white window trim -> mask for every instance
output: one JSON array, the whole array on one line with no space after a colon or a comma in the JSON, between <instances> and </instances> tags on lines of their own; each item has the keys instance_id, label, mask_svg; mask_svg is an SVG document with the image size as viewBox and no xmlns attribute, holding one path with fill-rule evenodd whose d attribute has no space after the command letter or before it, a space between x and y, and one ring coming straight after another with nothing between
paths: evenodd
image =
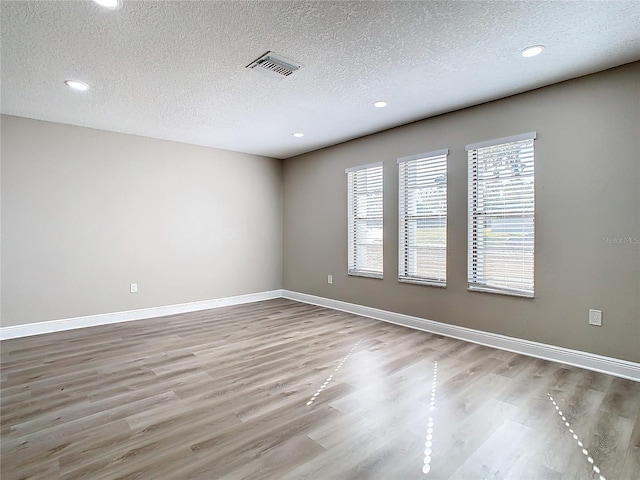
<instances>
[{"instance_id":1,"label":"white window trim","mask_svg":"<svg viewBox=\"0 0 640 480\"><path fill-rule=\"evenodd\" d=\"M502 287L493 287L471 283L469 271L472 267L471 262L471 236L472 214L473 210L472 203L472 199L471 170L469 170L468 190L468 238L467 243L468 253L467 272L468 290L478 292L498 294L528 298L535 298L535 277L533 291L527 291ZM518 142L528 140L535 140L538 134L534 131L521 134L469 144L465 146L467 152L508 143ZM535 271L535 205L534 207L533 219L534 231L534 273ZM534 154L534 166L535 164L535 152Z\"/></svg>"},{"instance_id":2,"label":"white window trim","mask_svg":"<svg viewBox=\"0 0 640 480\"><path fill-rule=\"evenodd\" d=\"M347 274L350 276L363 277L377 279L383 279L384 267L382 273L357 270L351 268L351 256L350 254L347 263ZM384 162L375 162L345 169L345 174L356 172L361 170L379 167L383 167L383 176L384 174ZM351 253L352 249L352 242L356 240L351 237L351 227L352 213L350 209L348 209L348 252ZM382 220L384 225L384 205L382 205ZM384 199L384 178L382 178L383 197ZM384 257L384 242L382 246L383 250L383 259ZM383 234L384 232L384 227L383 228Z\"/></svg>"},{"instance_id":3,"label":"white window trim","mask_svg":"<svg viewBox=\"0 0 640 480\"><path fill-rule=\"evenodd\" d=\"M358 166L352 167L345 169L345 173L348 173L357 171L365 169L383 166L383 162L374 162L376 163L372 163Z\"/></svg>"},{"instance_id":4,"label":"white window trim","mask_svg":"<svg viewBox=\"0 0 640 480\"><path fill-rule=\"evenodd\" d=\"M399 206L398 227L398 281L402 283L408 283L442 288L446 288L446 281L447 273L445 270L445 280L441 281L431 278L412 276L401 273L405 259L403 255L403 246L404 242L403 235L403 223L404 212L401 212L402 202L399 197L398 208ZM448 161L449 149L442 149L414 155L402 157L397 159L397 164L400 165L407 162L444 156L445 158L445 163ZM402 188L399 183L398 195L400 196L402 192ZM445 259L447 254L447 249L445 246ZM399 173L398 180L400 183L401 178Z\"/></svg>"},{"instance_id":5,"label":"white window trim","mask_svg":"<svg viewBox=\"0 0 640 480\"><path fill-rule=\"evenodd\" d=\"M490 140L469 144L465 146L466 151L495 146L500 144L511 143L526 140L535 140L537 137L535 131L491 140Z\"/></svg>"},{"instance_id":6,"label":"white window trim","mask_svg":"<svg viewBox=\"0 0 640 480\"><path fill-rule=\"evenodd\" d=\"M416 160L445 155L448 156L449 154L449 149L440 149L442 150L437 150L409 156L402 157L397 159L398 164L409 161Z\"/></svg>"}]
</instances>

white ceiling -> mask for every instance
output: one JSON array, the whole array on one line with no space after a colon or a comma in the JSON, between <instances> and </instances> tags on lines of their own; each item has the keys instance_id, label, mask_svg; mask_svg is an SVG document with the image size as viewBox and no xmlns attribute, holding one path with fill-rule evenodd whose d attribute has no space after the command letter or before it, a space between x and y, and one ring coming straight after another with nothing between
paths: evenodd
<instances>
[{"instance_id":1,"label":"white ceiling","mask_svg":"<svg viewBox=\"0 0 640 480\"><path fill-rule=\"evenodd\" d=\"M640 1L380 1L125 1L121 10L104 10L89 0L76 1L2 1L1 86L3 113L281 158L285 158L421 119L635 61L640 59ZM305 65L290 77L276 79L244 67L269 49ZM545 53L526 60L518 52L532 44L545 44ZM89 92L71 92L62 82L76 78L91 85ZM376 100L387 100L390 106L379 110L371 105ZM292 132L304 132L304 138L292 138Z\"/></svg>"}]
</instances>

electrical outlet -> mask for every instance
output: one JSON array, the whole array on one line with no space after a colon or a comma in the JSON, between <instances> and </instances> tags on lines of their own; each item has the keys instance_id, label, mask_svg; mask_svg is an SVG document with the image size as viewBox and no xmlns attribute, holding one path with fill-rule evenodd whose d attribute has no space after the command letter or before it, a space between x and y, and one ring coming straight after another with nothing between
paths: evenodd
<instances>
[{"instance_id":1,"label":"electrical outlet","mask_svg":"<svg viewBox=\"0 0 640 480\"><path fill-rule=\"evenodd\" d=\"M332 284L333 282L333 280L332 275L328 275L327 280L328 284Z\"/></svg>"},{"instance_id":2,"label":"electrical outlet","mask_svg":"<svg viewBox=\"0 0 640 480\"><path fill-rule=\"evenodd\" d=\"M600 326L602 326L602 312L603 311L599 310L590 309L589 312L589 325Z\"/></svg>"},{"instance_id":3,"label":"electrical outlet","mask_svg":"<svg viewBox=\"0 0 640 480\"><path fill-rule=\"evenodd\" d=\"M131 283L130 286L130 293L137 293L138 291L138 284L136 283Z\"/></svg>"}]
</instances>

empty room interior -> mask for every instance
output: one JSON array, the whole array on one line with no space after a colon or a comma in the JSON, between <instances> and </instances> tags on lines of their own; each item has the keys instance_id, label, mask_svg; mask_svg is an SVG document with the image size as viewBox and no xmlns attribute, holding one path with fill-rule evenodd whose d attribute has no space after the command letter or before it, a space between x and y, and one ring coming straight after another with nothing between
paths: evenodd
<instances>
[{"instance_id":1,"label":"empty room interior","mask_svg":"<svg viewBox=\"0 0 640 480\"><path fill-rule=\"evenodd\" d=\"M1 1L1 173L0 472L2 479L240 479L397 480L430 479L633 480L640 478L640 3L636 1L139 1L129 0Z\"/></svg>"}]
</instances>

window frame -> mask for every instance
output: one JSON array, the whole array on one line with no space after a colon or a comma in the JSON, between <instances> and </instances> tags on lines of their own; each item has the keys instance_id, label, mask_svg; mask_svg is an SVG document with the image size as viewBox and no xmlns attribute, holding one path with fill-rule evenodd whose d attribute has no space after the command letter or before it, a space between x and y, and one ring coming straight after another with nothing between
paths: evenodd
<instances>
[{"instance_id":1,"label":"window frame","mask_svg":"<svg viewBox=\"0 0 640 480\"><path fill-rule=\"evenodd\" d=\"M376 162L345 169L347 180L347 224L348 246L347 272L349 276L365 277L379 279L383 279L384 269L384 162ZM382 235L380 241L380 255L381 267L379 270L372 268L362 268L358 260L358 251L360 246L374 245L358 241L358 231L357 224L361 221L364 223L371 221L380 222ZM377 190L380 194L379 205L375 205L379 208L379 215L361 216L357 216L358 205L357 202L358 195L374 194ZM354 181L358 172L365 170L376 170L380 169L379 174L375 173L373 175L379 175L379 181L374 184L365 186L365 189L360 192L354 189L356 184Z\"/></svg>"},{"instance_id":2,"label":"window frame","mask_svg":"<svg viewBox=\"0 0 640 480\"><path fill-rule=\"evenodd\" d=\"M535 294L535 147L536 131L470 144L465 147L468 153L468 200L467 281L469 291L501 294L529 298L534 298ZM480 185L488 185L491 180L478 179L478 152L484 149L494 148L521 142L523 148L531 148L530 160L533 171L530 175L519 178L531 178L531 189L523 187L516 191L522 198L530 198L530 210L525 199L521 205L522 211L509 212L503 201L503 207L508 211L501 213L498 208L487 212L486 206L485 191L482 195L483 201L480 206ZM530 218L530 233L521 233L523 240L512 249L520 254L522 269L529 266L525 256L529 251L524 249L531 243L530 254L530 276L514 275L501 283L492 279L484 273L486 252L492 251L484 246L486 242L485 227L480 227L488 221L502 219L508 225L508 220L520 218L521 232L525 232L526 223L523 219ZM513 196L513 190L504 190L510 185L506 180L514 179L518 174L500 178L504 184L502 188L496 190L502 195L505 191ZM507 285L525 281L527 281L531 288L518 288ZM505 263L497 263L499 269L505 270ZM529 157L521 155L519 150L517 159ZM507 245L504 249L505 253L509 251ZM508 244L509 240L504 241Z\"/></svg>"},{"instance_id":3,"label":"window frame","mask_svg":"<svg viewBox=\"0 0 640 480\"><path fill-rule=\"evenodd\" d=\"M449 149L443 149L410 156L397 158L398 168L398 282L446 288L447 274L447 261L448 183L447 178ZM408 250L417 249L417 242L412 244L409 240L408 226L410 221L431 220L441 221L444 217L444 275L440 276L434 275L424 276L410 273ZM409 180L407 176L407 168L424 170L425 166L436 171L432 173L423 172L424 176L415 177L415 182L426 181L432 176L434 180L443 172L438 164L444 162L444 210L434 214L409 214L409 196L420 188L409 186ZM419 204L437 210L436 205L428 202L423 202ZM430 243L425 245L428 250L434 248L437 244ZM418 254L416 253L416 265L418 261Z\"/></svg>"}]
</instances>

